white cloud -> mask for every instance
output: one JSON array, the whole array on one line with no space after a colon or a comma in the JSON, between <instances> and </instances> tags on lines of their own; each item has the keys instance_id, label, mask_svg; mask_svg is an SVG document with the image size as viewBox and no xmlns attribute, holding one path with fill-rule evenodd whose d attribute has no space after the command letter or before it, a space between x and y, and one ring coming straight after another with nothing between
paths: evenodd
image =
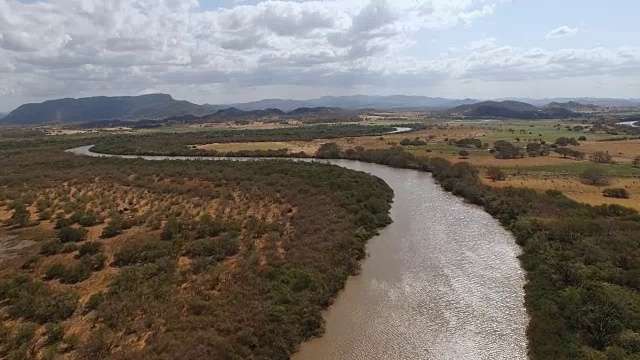
<instances>
[{"instance_id":1,"label":"white cloud","mask_svg":"<svg viewBox=\"0 0 640 360\"><path fill-rule=\"evenodd\" d=\"M564 25L559 27L548 32L546 36L547 39L554 39L572 36L576 34L577 33L579 29L576 27L566 26L568 25Z\"/></svg>"},{"instance_id":2,"label":"white cloud","mask_svg":"<svg viewBox=\"0 0 640 360\"><path fill-rule=\"evenodd\" d=\"M25 3L14 0L0 0L0 109L4 110L18 102L70 96L131 94L163 90L191 100L205 102L245 100L241 98L216 99L215 95L264 94L258 88L280 89L277 96L311 96L319 89L330 89L334 92L365 88L379 92L423 86L451 86L460 82L479 81L508 82L512 80L611 75L640 70L640 53L637 48L548 50L536 48L518 48L502 45L493 37L468 43L464 48L453 43L449 52L434 58L400 56L402 49L412 44L417 32L435 34L455 26L468 26L478 18L495 14L498 5L508 0L392 0L265 1L254 5L237 4L214 10L200 9L196 0L53 0ZM565 26L551 32L557 35L578 30ZM297 90L291 95L281 91L289 86Z\"/></svg>"}]
</instances>

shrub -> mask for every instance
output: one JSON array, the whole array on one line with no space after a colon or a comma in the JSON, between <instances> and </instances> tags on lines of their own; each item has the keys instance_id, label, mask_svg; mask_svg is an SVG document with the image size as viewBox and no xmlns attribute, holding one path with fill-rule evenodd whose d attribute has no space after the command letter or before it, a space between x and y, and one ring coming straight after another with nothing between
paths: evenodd
<instances>
[{"instance_id":1,"label":"shrub","mask_svg":"<svg viewBox=\"0 0 640 360\"><path fill-rule=\"evenodd\" d=\"M595 151L589 158L592 162L609 164L613 162L613 158L612 157L608 152L600 151Z\"/></svg>"},{"instance_id":2,"label":"shrub","mask_svg":"<svg viewBox=\"0 0 640 360\"><path fill-rule=\"evenodd\" d=\"M61 278L65 276L67 270L65 266L61 264L57 263L56 263L49 266L46 271L44 277L47 280L52 280Z\"/></svg>"},{"instance_id":3,"label":"shrub","mask_svg":"<svg viewBox=\"0 0 640 360\"><path fill-rule=\"evenodd\" d=\"M113 265L120 267L130 265L149 263L154 262L162 258L171 256L174 254L171 243L151 240L141 240L143 241L132 242L125 245L115 254L114 258Z\"/></svg>"},{"instance_id":4,"label":"shrub","mask_svg":"<svg viewBox=\"0 0 640 360\"><path fill-rule=\"evenodd\" d=\"M161 235L162 240L167 241L173 240L177 238L181 232L182 228L181 224L179 222L176 218L172 217L168 219L168 220L164 226L162 232L162 237Z\"/></svg>"},{"instance_id":5,"label":"shrub","mask_svg":"<svg viewBox=\"0 0 640 360\"><path fill-rule=\"evenodd\" d=\"M66 254L74 252L78 250L78 245L74 243L69 243L64 245L61 251L62 253Z\"/></svg>"},{"instance_id":6,"label":"shrub","mask_svg":"<svg viewBox=\"0 0 640 360\"><path fill-rule=\"evenodd\" d=\"M585 141L588 139L584 136L585 135L581 136L577 139L580 141Z\"/></svg>"},{"instance_id":7,"label":"shrub","mask_svg":"<svg viewBox=\"0 0 640 360\"><path fill-rule=\"evenodd\" d=\"M63 245L58 239L54 239L54 240L49 241L42 245L40 252L41 254L46 255L54 255L58 254L62 251L63 247Z\"/></svg>"},{"instance_id":8,"label":"shrub","mask_svg":"<svg viewBox=\"0 0 640 360\"><path fill-rule=\"evenodd\" d=\"M23 263L21 266L21 269L30 271L35 269L35 268L40 260L40 256L35 255L37 256L32 256L28 258Z\"/></svg>"},{"instance_id":9,"label":"shrub","mask_svg":"<svg viewBox=\"0 0 640 360\"><path fill-rule=\"evenodd\" d=\"M412 140L413 139L404 138L400 143L400 145L405 146L420 146L428 144L424 141L417 138Z\"/></svg>"},{"instance_id":10,"label":"shrub","mask_svg":"<svg viewBox=\"0 0 640 360\"><path fill-rule=\"evenodd\" d=\"M500 169L496 167L489 167L487 170L487 177L492 180L495 181L501 181L506 179L506 174Z\"/></svg>"},{"instance_id":11,"label":"shrub","mask_svg":"<svg viewBox=\"0 0 640 360\"><path fill-rule=\"evenodd\" d=\"M461 139L455 142L455 145L459 147L466 148L470 148L474 147L480 149L483 147L482 141L480 139L466 138L465 139Z\"/></svg>"},{"instance_id":12,"label":"shrub","mask_svg":"<svg viewBox=\"0 0 640 360\"><path fill-rule=\"evenodd\" d=\"M28 226L30 222L30 212L22 202L18 202L14 208L14 212L9 220L7 220L7 224L11 226L22 227Z\"/></svg>"},{"instance_id":13,"label":"shrub","mask_svg":"<svg viewBox=\"0 0 640 360\"><path fill-rule=\"evenodd\" d=\"M59 229L58 234L58 239L62 242L60 243L79 242L86 240L87 231L83 228L64 227Z\"/></svg>"},{"instance_id":14,"label":"shrub","mask_svg":"<svg viewBox=\"0 0 640 360\"><path fill-rule=\"evenodd\" d=\"M494 147L496 155L496 158L503 159L514 159L523 157L522 149L505 140L499 140L494 143Z\"/></svg>"},{"instance_id":15,"label":"shrub","mask_svg":"<svg viewBox=\"0 0 640 360\"><path fill-rule=\"evenodd\" d=\"M113 217L105 227L102 232L101 237L104 238L111 238L117 236L121 234L123 229L122 224L122 219L119 217Z\"/></svg>"},{"instance_id":16,"label":"shrub","mask_svg":"<svg viewBox=\"0 0 640 360\"><path fill-rule=\"evenodd\" d=\"M42 324L61 321L70 317L74 312L78 297L74 292L56 291L51 289L43 283L39 282L35 282L25 277L17 277L0 284L0 299L5 300L6 310L8 315L13 318L21 318Z\"/></svg>"},{"instance_id":17,"label":"shrub","mask_svg":"<svg viewBox=\"0 0 640 360\"><path fill-rule=\"evenodd\" d=\"M608 177L606 173L603 169L597 168L589 168L584 171L581 175L581 179L585 182L592 185L606 185L608 182Z\"/></svg>"},{"instance_id":18,"label":"shrub","mask_svg":"<svg viewBox=\"0 0 640 360\"><path fill-rule=\"evenodd\" d=\"M458 151L460 152L458 153L461 158L464 159L468 158L469 154L470 153L466 150L460 150L462 151Z\"/></svg>"},{"instance_id":19,"label":"shrub","mask_svg":"<svg viewBox=\"0 0 640 360\"><path fill-rule=\"evenodd\" d=\"M627 190L623 188L608 188L603 190L603 196L607 197L618 198L628 199L629 198L629 194Z\"/></svg>"},{"instance_id":20,"label":"shrub","mask_svg":"<svg viewBox=\"0 0 640 360\"><path fill-rule=\"evenodd\" d=\"M571 145L576 146L580 145L578 141L574 138L562 137L558 138L557 138L554 143L559 146L566 146Z\"/></svg>"},{"instance_id":21,"label":"shrub","mask_svg":"<svg viewBox=\"0 0 640 360\"><path fill-rule=\"evenodd\" d=\"M64 337L65 329L62 324L55 322L57 323L51 323L47 324L46 329L46 340L45 345L50 346L58 343L62 341Z\"/></svg>"},{"instance_id":22,"label":"shrub","mask_svg":"<svg viewBox=\"0 0 640 360\"><path fill-rule=\"evenodd\" d=\"M105 294L101 292L97 293L95 293L90 296L84 306L84 313L88 313L97 309L99 305L103 302L105 298Z\"/></svg>"},{"instance_id":23,"label":"shrub","mask_svg":"<svg viewBox=\"0 0 640 360\"><path fill-rule=\"evenodd\" d=\"M79 257L89 256L97 254L101 252L102 250L102 245L101 243L93 242L87 242L83 244L78 248L79 253Z\"/></svg>"}]
</instances>

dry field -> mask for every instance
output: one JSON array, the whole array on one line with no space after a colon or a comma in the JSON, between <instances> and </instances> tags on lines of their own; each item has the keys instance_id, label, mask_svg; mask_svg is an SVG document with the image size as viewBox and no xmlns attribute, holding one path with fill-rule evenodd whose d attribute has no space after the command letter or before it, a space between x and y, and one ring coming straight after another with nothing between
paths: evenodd
<instances>
[{"instance_id":1,"label":"dry field","mask_svg":"<svg viewBox=\"0 0 640 360\"><path fill-rule=\"evenodd\" d=\"M595 186L583 184L578 179L563 177L550 177L545 179L522 176L509 176L506 181L492 181L483 176L483 182L488 185L496 187L524 187L533 189L542 192L548 190L558 190L562 192L571 199L584 203L593 205L612 204L616 204L640 210L640 179L613 179L608 186ZM604 197L601 192L608 187L625 188L630 194L630 199L620 199Z\"/></svg>"},{"instance_id":2,"label":"dry field","mask_svg":"<svg viewBox=\"0 0 640 360\"><path fill-rule=\"evenodd\" d=\"M614 157L614 161L630 163L635 156L640 156L640 139L633 140L607 141L593 142L595 141L586 142L582 142L580 146L572 148L589 154L591 154L597 151L602 151L607 152Z\"/></svg>"}]
</instances>

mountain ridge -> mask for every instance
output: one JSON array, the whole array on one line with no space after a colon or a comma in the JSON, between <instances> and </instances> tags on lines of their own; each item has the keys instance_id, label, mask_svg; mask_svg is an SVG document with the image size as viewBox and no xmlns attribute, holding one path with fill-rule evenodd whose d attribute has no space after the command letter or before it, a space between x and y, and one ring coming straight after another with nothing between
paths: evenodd
<instances>
[{"instance_id":1,"label":"mountain ridge","mask_svg":"<svg viewBox=\"0 0 640 360\"><path fill-rule=\"evenodd\" d=\"M511 100L504 100L502 101L485 101L473 104L459 106L448 110L444 113L455 116L474 117L484 118L488 117L503 118L528 119L563 118L581 115L561 106L555 106L540 108L528 103Z\"/></svg>"}]
</instances>

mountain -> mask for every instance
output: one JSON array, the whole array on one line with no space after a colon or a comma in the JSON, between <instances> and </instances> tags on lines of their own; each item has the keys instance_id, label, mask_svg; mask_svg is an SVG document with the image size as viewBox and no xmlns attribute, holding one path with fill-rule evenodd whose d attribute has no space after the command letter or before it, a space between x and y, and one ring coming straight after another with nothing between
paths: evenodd
<instances>
[{"instance_id":1,"label":"mountain","mask_svg":"<svg viewBox=\"0 0 640 360\"><path fill-rule=\"evenodd\" d=\"M2 119L6 114L7 113L0 113L0 119Z\"/></svg>"},{"instance_id":2,"label":"mountain","mask_svg":"<svg viewBox=\"0 0 640 360\"><path fill-rule=\"evenodd\" d=\"M564 107L554 106L546 108L539 108L531 104L523 102L508 100L499 102L493 101L486 101L474 104L459 106L446 111L447 114L469 117L513 118L522 119L559 118L565 118L579 115Z\"/></svg>"},{"instance_id":3,"label":"mountain","mask_svg":"<svg viewBox=\"0 0 640 360\"><path fill-rule=\"evenodd\" d=\"M367 109L402 110L422 110L445 109L460 105L476 103L479 100L469 99L460 100L435 97L413 96L398 95L384 96L352 95L354 96L325 96L320 98L305 100L267 99L245 103L237 103L222 105L212 105L208 104L202 105L210 109L218 110L222 108L233 107L246 111L270 108L276 108L286 111L290 111L300 108L339 108L352 110Z\"/></svg>"},{"instance_id":4,"label":"mountain","mask_svg":"<svg viewBox=\"0 0 640 360\"><path fill-rule=\"evenodd\" d=\"M158 119L136 119L135 121L118 119L106 120L101 120L85 123L77 124L81 128L92 128L115 127L123 126L137 128L154 128L162 126L173 125L215 123L220 123L234 121L246 122L256 120L274 122L294 120L306 123L325 123L330 122L353 121L358 118L358 111L335 108L327 108L323 107L311 108L298 108L288 112L272 108L261 110L244 111L230 106L229 108L221 109L213 113L201 116L189 115L184 115Z\"/></svg>"},{"instance_id":5,"label":"mountain","mask_svg":"<svg viewBox=\"0 0 640 360\"><path fill-rule=\"evenodd\" d=\"M22 105L0 120L1 124L24 125L31 125L55 122L72 123L114 119L157 119L175 116L188 115L203 115L209 113L205 107L188 102L176 100L166 94L148 94L150 95L115 97L93 97L73 99L69 98Z\"/></svg>"},{"instance_id":6,"label":"mountain","mask_svg":"<svg viewBox=\"0 0 640 360\"><path fill-rule=\"evenodd\" d=\"M602 111L601 107L591 104L582 104L578 102L573 101L569 101L564 103L552 102L548 104L543 108L548 109L553 109L562 108L577 112L593 112Z\"/></svg>"},{"instance_id":7,"label":"mountain","mask_svg":"<svg viewBox=\"0 0 640 360\"><path fill-rule=\"evenodd\" d=\"M510 98L505 98L497 99L497 101L508 100L519 101L529 103L535 106L544 106L551 103L560 103L575 102L583 104L590 104L601 107L640 107L640 99L632 98L628 99L616 98L601 98L587 97L565 98L545 98L541 99L508 97Z\"/></svg>"}]
</instances>

